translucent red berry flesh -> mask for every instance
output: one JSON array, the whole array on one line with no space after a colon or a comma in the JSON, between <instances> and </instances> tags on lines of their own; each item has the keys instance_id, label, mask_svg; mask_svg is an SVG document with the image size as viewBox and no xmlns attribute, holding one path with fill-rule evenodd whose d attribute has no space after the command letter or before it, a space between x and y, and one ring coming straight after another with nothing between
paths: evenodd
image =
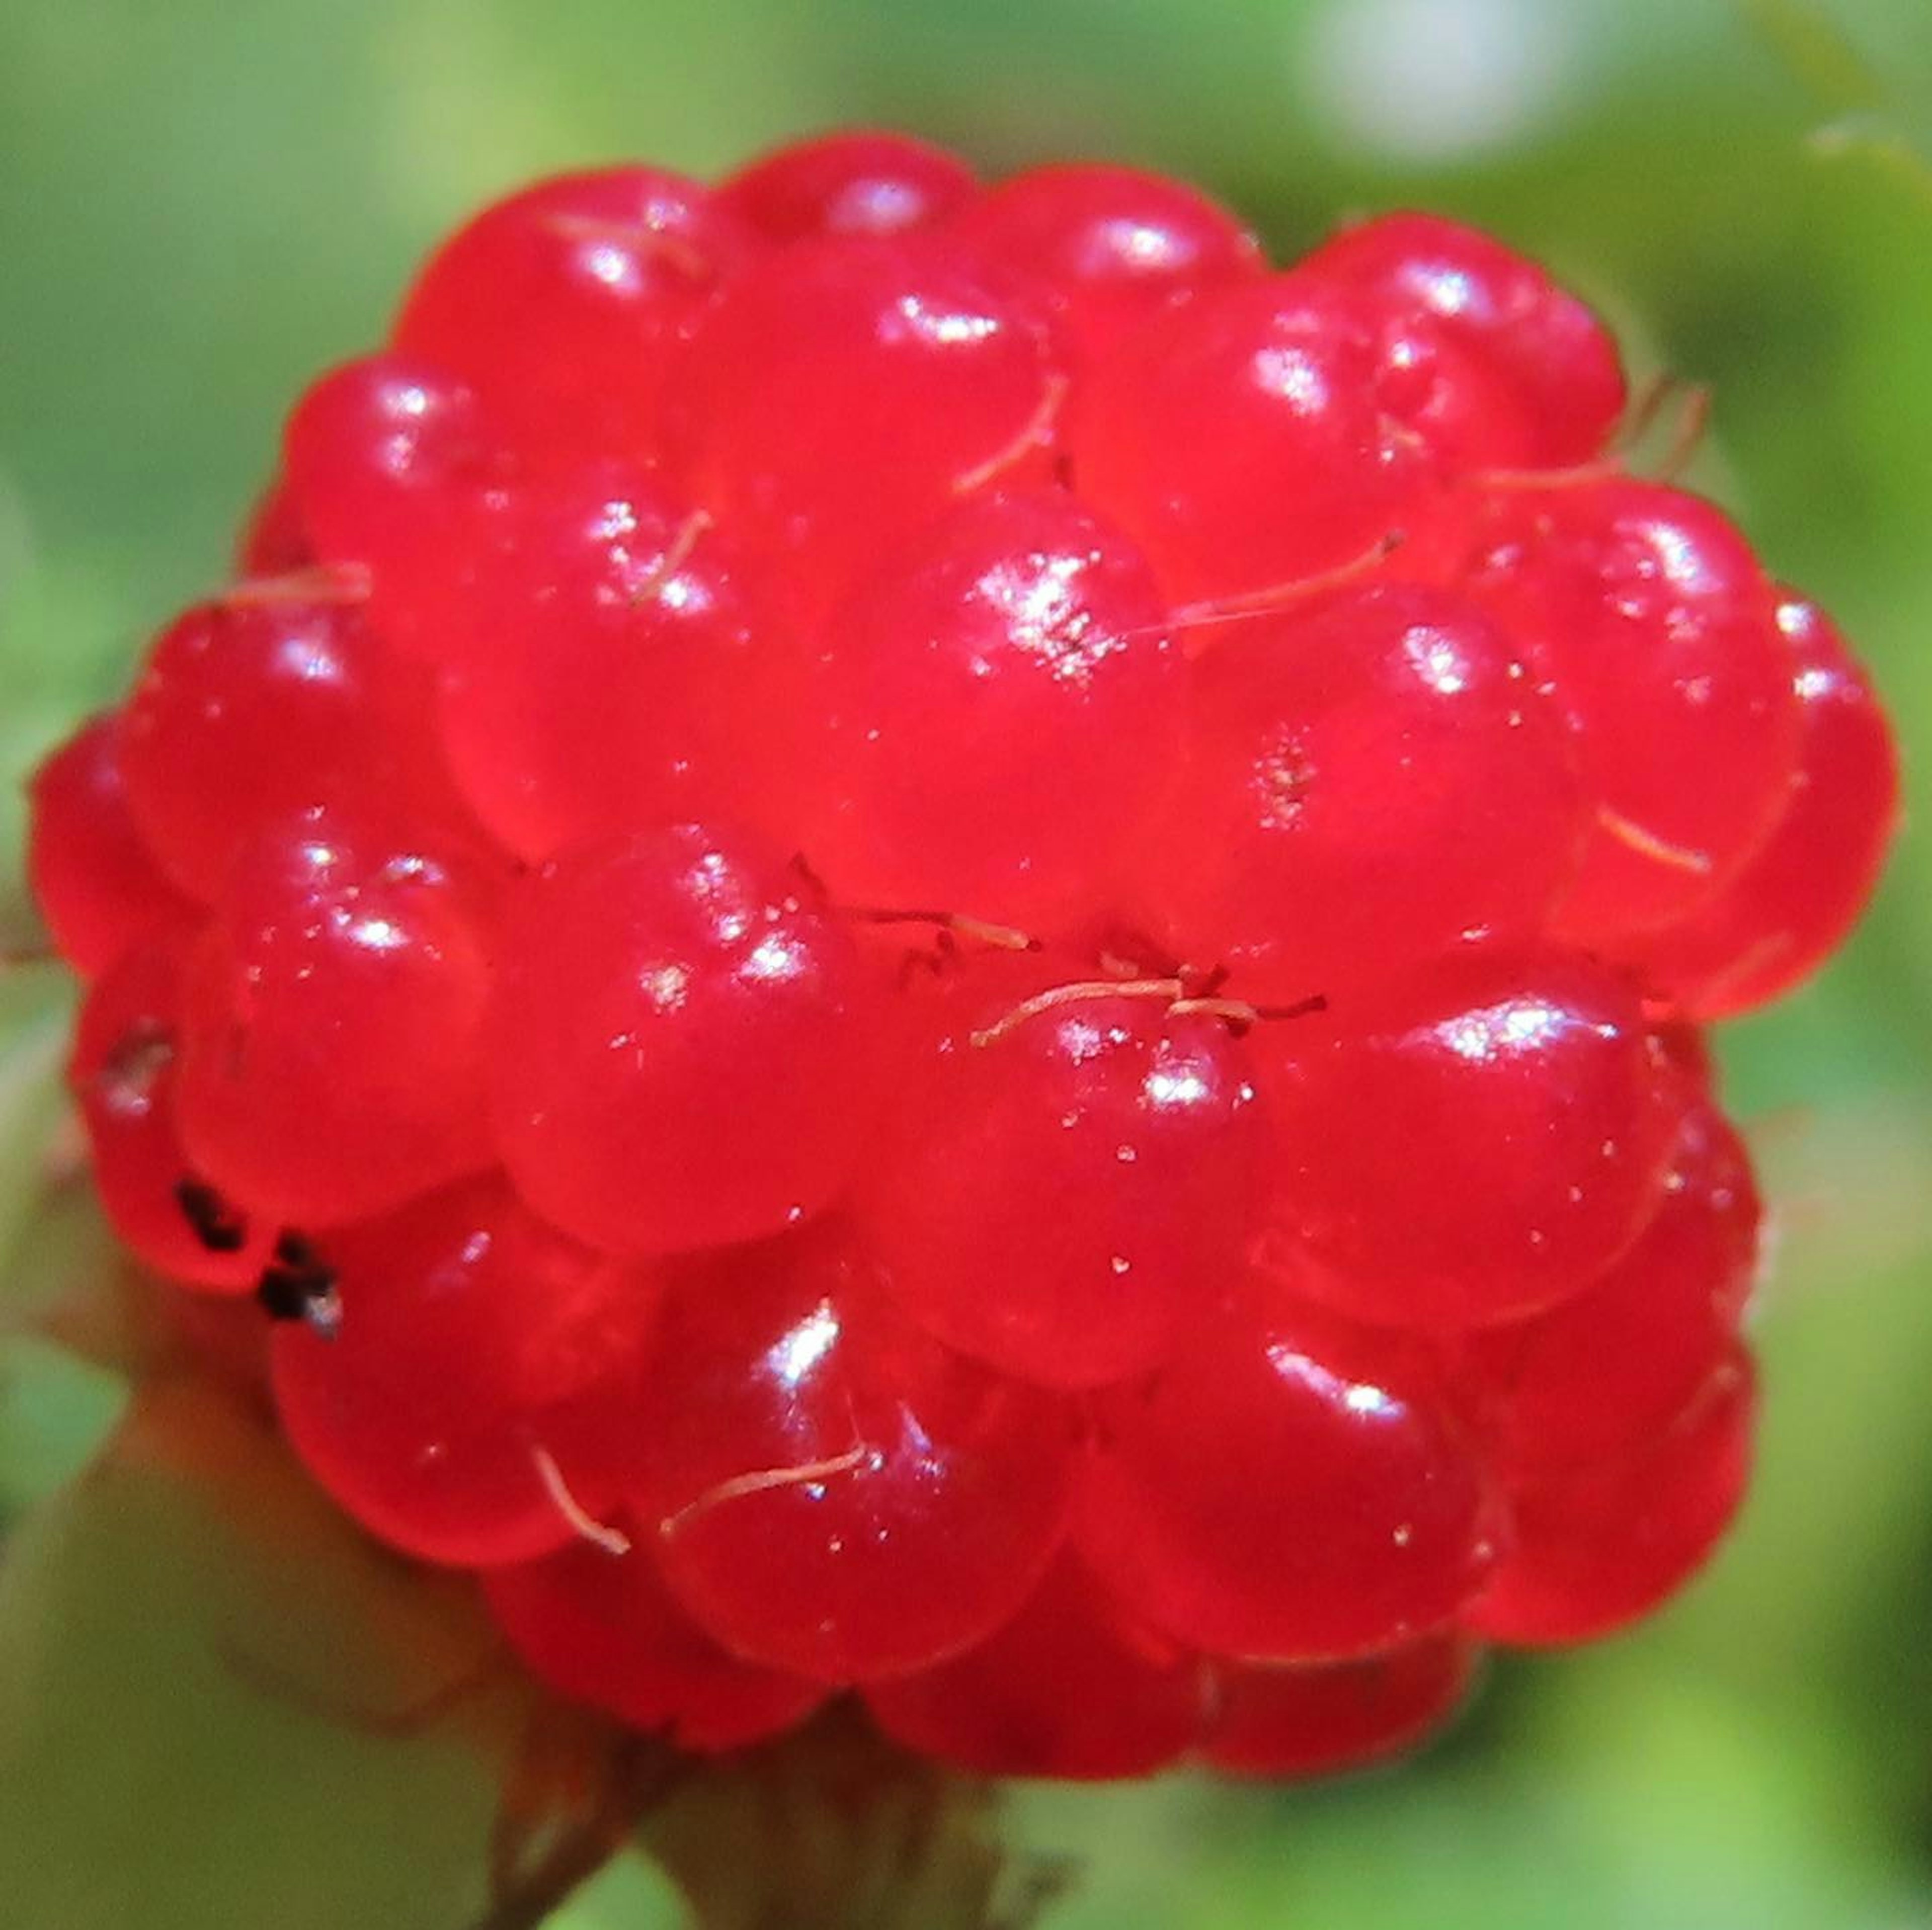
<instances>
[{"instance_id":1,"label":"translucent red berry flesh","mask_svg":"<svg viewBox=\"0 0 1932 1930\"><path fill-rule=\"evenodd\" d=\"M681 1747L705 1752L740 1748L791 1727L826 1697L824 1686L736 1660L702 1632L668 1595L647 1548L634 1545L622 1552L580 1542L548 1557L488 1571L483 1579L485 1598L494 1620L531 1670L566 1697L608 1711L637 1728L666 1734Z\"/></svg>"},{"instance_id":2,"label":"translucent red berry flesh","mask_svg":"<svg viewBox=\"0 0 1932 1930\"><path fill-rule=\"evenodd\" d=\"M93 976L112 965L142 937L185 913L184 901L168 881L140 833L128 801L123 766L124 720L111 715L92 720L39 766L30 784L32 831L27 859L30 886L60 954L83 976Z\"/></svg>"},{"instance_id":3,"label":"translucent red berry flesh","mask_svg":"<svg viewBox=\"0 0 1932 1930\"><path fill-rule=\"evenodd\" d=\"M657 1555L674 1591L701 1625L734 1653L832 1683L893 1674L929 1665L982 1638L1021 1606L1060 1542L1065 1514L1073 1415L1039 1389L1000 1378L929 1340L891 1308L864 1249L834 1226L770 1247L722 1254L675 1279L639 1400L651 1423L642 1434L639 1518L655 1527Z\"/></svg>"},{"instance_id":4,"label":"translucent red berry flesh","mask_svg":"<svg viewBox=\"0 0 1932 1930\"><path fill-rule=\"evenodd\" d=\"M1470 1619L1471 1626L1492 1640L1530 1646L1581 1641L1610 1633L1653 1608L1698 1569L1742 1503L1749 1472L1756 1386L1748 1358L1738 1355L1719 1368L1697 1398L1668 1430L1610 1461L1523 1479L1510 1494L1514 1543Z\"/></svg>"},{"instance_id":5,"label":"translucent red berry flesh","mask_svg":"<svg viewBox=\"0 0 1932 1930\"><path fill-rule=\"evenodd\" d=\"M658 429L662 391L683 334L747 253L748 241L734 217L699 184L663 170L631 166L556 177L486 208L435 253L411 290L394 332L398 350L437 364L475 387L514 437L549 454L628 454L642 448Z\"/></svg>"},{"instance_id":6,"label":"translucent red berry flesh","mask_svg":"<svg viewBox=\"0 0 1932 1930\"><path fill-rule=\"evenodd\" d=\"M798 875L756 842L686 824L617 842L575 848L545 863L514 891L502 925L488 1050L496 1140L514 1178L536 1206L578 1236L616 1251L664 1253L772 1235L819 1213L837 1197L856 1162L878 1097L885 1003L875 972L841 923L808 901Z\"/></svg>"},{"instance_id":7,"label":"translucent red berry flesh","mask_svg":"<svg viewBox=\"0 0 1932 1930\"><path fill-rule=\"evenodd\" d=\"M626 1476L634 1374L656 1307L653 1279L567 1239L536 1220L498 1179L488 1176L431 1194L396 1212L284 1251L287 1264L312 1270L338 1303L324 1319L290 1320L277 1331L272 1363L276 1406L292 1444L318 1479L385 1540L430 1560L473 1566L512 1563L566 1545L581 1532L579 1518L611 1509Z\"/></svg>"},{"instance_id":8,"label":"translucent red berry flesh","mask_svg":"<svg viewBox=\"0 0 1932 1930\"><path fill-rule=\"evenodd\" d=\"M491 1161L484 1101L483 1029L490 975L484 898L431 849L335 814L310 811L275 825L244 849L188 964L176 1099L182 1140L196 1170L223 1191L281 1221L326 1226L385 1209Z\"/></svg>"},{"instance_id":9,"label":"translucent red berry flesh","mask_svg":"<svg viewBox=\"0 0 1932 1930\"><path fill-rule=\"evenodd\" d=\"M194 1172L182 1146L176 1116L185 944L178 933L135 949L94 981L80 1011L68 1080L86 1130L98 1194L118 1236L145 1264L189 1286L238 1293L251 1291L268 1259L278 1228L269 1219L236 1209Z\"/></svg>"},{"instance_id":10,"label":"translucent red berry flesh","mask_svg":"<svg viewBox=\"0 0 1932 1930\"><path fill-rule=\"evenodd\" d=\"M1608 944L1691 912L1737 871L1769 831L1795 770L1799 723L1788 652L1775 624L1775 597L1744 538L1712 505L1672 489L1623 480L1514 496L1472 571L1472 586L1514 636L1570 720L1594 824L1580 878L1561 910L1557 928L1581 944Z\"/></svg>"},{"instance_id":11,"label":"translucent red berry flesh","mask_svg":"<svg viewBox=\"0 0 1932 1930\"><path fill-rule=\"evenodd\" d=\"M1065 920L1100 901L1117 855L1144 832L1177 740L1184 679L1161 595L1133 545L1064 494L1040 490L979 496L937 517L892 562L869 576L826 624L802 700L812 764L797 772L791 820L813 862L842 897L867 904L939 905L1013 925Z\"/></svg>"},{"instance_id":12,"label":"translucent red berry flesh","mask_svg":"<svg viewBox=\"0 0 1932 1930\"><path fill-rule=\"evenodd\" d=\"M782 568L796 610L821 615L879 559L952 502L996 482L1016 486L1051 478L1054 425L1064 381L1050 359L1044 323L1026 299L980 272L969 253L938 234L921 232L889 238L842 238L800 244L754 263L707 310L677 368L667 409L664 442L672 474L694 497Z\"/></svg>"},{"instance_id":13,"label":"translucent red berry flesh","mask_svg":"<svg viewBox=\"0 0 1932 1930\"><path fill-rule=\"evenodd\" d=\"M1664 1603L1709 1557L1743 1497L1756 1395L1742 1326L1766 1215L1706 1030L1796 986L1844 940L1874 886L1899 815L1898 756L1872 681L1821 609L1784 588L1716 505L1646 475L1616 343L1588 306L1504 239L1414 211L1367 218L1287 263L1195 187L1117 163L1072 160L982 185L965 160L911 136L859 128L780 146L712 186L643 164L558 175L484 208L430 253L375 351L323 372L294 400L273 476L238 534L233 580L160 628L122 707L82 727L33 778L30 877L53 943L86 982L68 1073L106 1215L136 1258L176 1284L182 1353L275 1404L292 1447L350 1517L408 1557L472 1569L508 1647L557 1693L694 1752L753 1745L844 1694L903 1748L974 1773L1100 1779L1190 1764L1228 1776L1312 1777L1412 1749L1461 1705L1484 1647L1587 1641Z\"/></svg>"},{"instance_id":14,"label":"translucent red berry flesh","mask_svg":"<svg viewBox=\"0 0 1932 1930\"><path fill-rule=\"evenodd\" d=\"M1823 612L1803 598L1786 598L1778 604L1777 625L1790 651L1786 667L1800 711L1798 760L1786 798L1772 833L1730 884L1685 920L1647 937L1636 949L1652 985L1674 1008L1700 1021L1724 1017L1766 1003L1808 978L1844 940L1870 896L1900 817L1898 761L1888 723L1868 679Z\"/></svg>"},{"instance_id":15,"label":"translucent red berry flesh","mask_svg":"<svg viewBox=\"0 0 1932 1930\"><path fill-rule=\"evenodd\" d=\"M1632 1245L1661 1200L1665 1164L1677 1133L1679 1086L1652 1044L1635 991L1600 964L1576 954L1476 952L1441 958L1427 972L1354 999L1338 993L1326 1014L1255 1035L1280 1148L1266 1221L1300 1287L1356 1317L1396 1326L1467 1327L1532 1312L1582 1290Z\"/></svg>"},{"instance_id":16,"label":"translucent red berry flesh","mask_svg":"<svg viewBox=\"0 0 1932 1930\"><path fill-rule=\"evenodd\" d=\"M1102 352L1161 310L1206 289L1261 277L1267 267L1258 239L1234 216L1185 184L1130 168L1089 165L1037 167L992 188L960 215L958 232L988 260L1030 278L1043 292L1064 342L1074 346L1083 361Z\"/></svg>"},{"instance_id":17,"label":"translucent red berry flesh","mask_svg":"<svg viewBox=\"0 0 1932 1930\"><path fill-rule=\"evenodd\" d=\"M1390 214L1342 230L1304 259L1301 267L1310 276L1360 290L1399 315L1424 322L1487 360L1522 393L1536 440L1526 466L1560 467L1583 463L1601 449L1623 415L1627 395L1615 343L1583 303L1552 283L1541 268L1479 231L1426 214Z\"/></svg>"},{"instance_id":18,"label":"translucent red berry flesh","mask_svg":"<svg viewBox=\"0 0 1932 1930\"><path fill-rule=\"evenodd\" d=\"M1373 329L1355 304L1326 286L1279 276L1211 292L1137 331L1087 371L1069 404L1066 447L1076 487L1141 543L1171 595L1188 601L1255 595L1335 569L1397 532L1424 500L1433 473L1429 450L1379 406L1374 388L1380 353Z\"/></svg>"},{"instance_id":19,"label":"translucent red berry flesh","mask_svg":"<svg viewBox=\"0 0 1932 1930\"><path fill-rule=\"evenodd\" d=\"M392 661L356 602L316 601L296 586L294 595L241 596L192 610L157 640L123 717L119 754L134 820L149 848L182 888L206 901L222 889L251 826L308 807L340 806L379 798L386 815L447 832L465 820L444 769L427 709L431 686L411 667Z\"/></svg>"},{"instance_id":20,"label":"translucent red berry flesh","mask_svg":"<svg viewBox=\"0 0 1932 1930\"><path fill-rule=\"evenodd\" d=\"M1541 928L1574 876L1586 823L1581 790L1562 718L1538 692L1510 641L1474 607L1445 592L1390 586L1344 592L1310 612L1266 613L1204 634L1193 676L1178 785L1142 847L1141 866L1179 955L1204 964L1224 963L1274 996L1352 987L1386 974L1394 963L1444 950L1469 937L1523 939Z\"/></svg>"},{"instance_id":21,"label":"translucent red berry flesh","mask_svg":"<svg viewBox=\"0 0 1932 1930\"><path fill-rule=\"evenodd\" d=\"M733 699L781 651L770 607L754 599L734 548L704 514L672 496L640 465L595 465L506 493L436 648L444 665L438 721L454 778L476 816L519 857L539 861L569 844L651 823L733 811L758 791L756 760L764 721Z\"/></svg>"},{"instance_id":22,"label":"translucent red berry flesh","mask_svg":"<svg viewBox=\"0 0 1932 1930\"><path fill-rule=\"evenodd\" d=\"M1130 1623L1075 1556L1063 1554L1017 1614L989 1639L947 1663L868 1687L866 1704L885 1732L910 1748L981 1774L1100 1780L1145 1775L1172 1763L1197 1741L1202 1728L1206 1687L1202 1660L1179 1643Z\"/></svg>"},{"instance_id":23,"label":"translucent red berry flesh","mask_svg":"<svg viewBox=\"0 0 1932 1930\"><path fill-rule=\"evenodd\" d=\"M1589 1287L1544 1315L1472 1336L1468 1356L1486 1410L1484 1424L1502 1466L1531 1468L1611 1458L1670 1426L1732 1350L1756 1269L1761 1209L1748 1155L1736 1134L1712 1105L1692 1107L1666 1178L1662 1202L1636 1244Z\"/></svg>"},{"instance_id":24,"label":"translucent red berry flesh","mask_svg":"<svg viewBox=\"0 0 1932 1930\"><path fill-rule=\"evenodd\" d=\"M1202 1760L1225 1775L1270 1779L1306 1778L1355 1769L1413 1748L1452 1717L1472 1688L1478 1651L1467 1638L1453 1633L1434 1636L1355 1662L1299 1665L1222 1664L1212 1677L1213 1708Z\"/></svg>"},{"instance_id":25,"label":"translucent red berry flesh","mask_svg":"<svg viewBox=\"0 0 1932 1930\"><path fill-rule=\"evenodd\" d=\"M1100 1385L1148 1371L1241 1275L1266 1147L1266 1125L1244 1044L1217 1017L1170 1015L1156 1001L1104 995L1046 1007L1029 1016L1019 988L1039 984L1042 975L1006 972L988 987L969 975L938 1014L926 1049L904 1074L878 1157L860 1179L854 1209L898 1304L941 1339L1029 1381L1068 1388Z\"/></svg>"},{"instance_id":26,"label":"translucent red berry flesh","mask_svg":"<svg viewBox=\"0 0 1932 1930\"><path fill-rule=\"evenodd\" d=\"M1402 1344L1256 1290L1224 1311L1204 1313L1184 1348L1155 1376L1098 1397L1076 1531L1097 1574L1132 1608L1166 1632L1209 1653L1268 1659L1320 1659L1361 1655L1452 1623L1476 1593L1496 1556L1498 1522L1474 1446L1462 1437L1424 1367Z\"/></svg>"},{"instance_id":27,"label":"translucent red berry flesh","mask_svg":"<svg viewBox=\"0 0 1932 1930\"><path fill-rule=\"evenodd\" d=\"M778 244L839 235L884 236L936 225L971 204L977 191L974 177L964 160L932 145L892 133L854 131L836 133L782 147L747 165L720 186L717 202L763 241Z\"/></svg>"}]
</instances>

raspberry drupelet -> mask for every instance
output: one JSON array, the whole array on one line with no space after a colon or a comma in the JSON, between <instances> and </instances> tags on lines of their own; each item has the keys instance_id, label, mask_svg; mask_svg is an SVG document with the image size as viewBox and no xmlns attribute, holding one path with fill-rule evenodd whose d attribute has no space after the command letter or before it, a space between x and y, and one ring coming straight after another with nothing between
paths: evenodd
<instances>
[{"instance_id":1,"label":"raspberry drupelet","mask_svg":"<svg viewBox=\"0 0 1932 1930\"><path fill-rule=\"evenodd\" d=\"M863 130L778 150L715 187L643 165L568 175L486 208L432 254L384 340L298 399L230 583L161 630L121 709L87 724L35 778L31 871L53 940L88 986L70 1068L105 1209L133 1253L188 1293L260 1298L274 1398L294 1451L368 1531L418 1560L472 1569L509 1644L556 1690L697 1752L741 1747L850 1694L902 1746L976 1772L1113 1779L1190 1760L1234 1776L1308 1776L1408 1748L1451 1716L1490 1646L1586 1640L1644 1614L1695 1572L1744 1494L1756 1388L1740 1326L1757 1268L1761 1207L1745 1148L1713 1092L1702 1027L1790 990L1843 940L1876 882L1898 807L1886 718L1846 641L1710 502L1628 472L1618 350L1587 307L1503 241L1420 213L1366 220L1281 268L1238 217L1187 185L1118 166L1051 166L993 184L924 142Z\"/></svg>"}]
</instances>

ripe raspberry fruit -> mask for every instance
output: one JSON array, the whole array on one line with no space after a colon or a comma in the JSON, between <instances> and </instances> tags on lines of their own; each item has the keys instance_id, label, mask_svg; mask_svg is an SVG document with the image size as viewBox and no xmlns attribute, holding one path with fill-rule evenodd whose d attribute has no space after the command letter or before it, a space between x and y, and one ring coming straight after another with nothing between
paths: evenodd
<instances>
[{"instance_id":1,"label":"ripe raspberry fruit","mask_svg":"<svg viewBox=\"0 0 1932 1930\"><path fill-rule=\"evenodd\" d=\"M1844 640L1708 502L1630 474L1613 447L1626 391L1615 344L1585 306L1500 241L1418 214L1367 221L1277 269L1240 220L1186 186L1118 166L1052 166L984 188L956 157L894 134L857 131L769 154L716 188L642 166L564 176L485 210L430 257L386 343L322 376L296 405L232 583L161 631L124 708L84 727L35 778L32 872L56 942L89 984L70 1069L106 1209L130 1248L219 1317L273 1316L272 1390L294 1449L370 1531L420 1559L473 1569L508 1642L556 1689L698 1751L739 1747L849 1692L903 1745L980 1771L1104 1779L1190 1759L1232 1776L1312 1776L1412 1746L1456 1707L1484 1644L1579 1641L1641 1615L1696 1570L1742 1498L1754 1392L1739 1331L1761 1213L1746 1151L1715 1101L1703 1026L1796 984L1844 937L1878 874L1898 805L1885 715Z\"/></svg>"}]
</instances>

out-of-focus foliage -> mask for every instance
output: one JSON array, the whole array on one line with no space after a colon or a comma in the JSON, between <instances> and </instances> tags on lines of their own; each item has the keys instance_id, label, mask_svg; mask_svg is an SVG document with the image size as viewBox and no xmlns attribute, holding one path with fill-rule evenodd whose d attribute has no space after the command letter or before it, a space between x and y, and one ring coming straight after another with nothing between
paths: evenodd
<instances>
[{"instance_id":1,"label":"out-of-focus foliage","mask_svg":"<svg viewBox=\"0 0 1932 1930\"><path fill-rule=\"evenodd\" d=\"M1909 744L1932 742L1932 43L1923 0L1686 5L1680 0L0 0L0 940L22 931L18 779L58 733L121 686L142 634L221 571L232 528L271 462L278 414L310 372L375 336L412 259L472 203L542 169L629 153L706 172L805 127L871 119L954 139L994 169L1069 152L1109 153L1207 179L1292 250L1342 211L1417 202L1484 221L1550 261L1614 315L1637 363L1714 384L1716 432L1697 478L1739 511L1775 566L1836 609L1877 669ZM1593 1653L1502 1665L1462 1731L1418 1765L1319 1791L1234 1789L1179 1778L1133 1791L1022 1792L1020 1833L1090 1860L1066 1930L1233 1930L1233 1926L1898 1930L1932 1920L1932 856L1909 836L1870 924L1824 981L1725 1039L1732 1098L1754 1129L1784 1233L1760 1323L1768 1387L1761 1479L1744 1527L1712 1575L1652 1626ZM363 1922L458 1930L488 1805L473 1761L441 1745L376 1741L238 1682L211 1633L239 1590L248 1629L334 1644L364 1596L276 1595L273 1545L236 1539L230 1494L193 1488L144 1405L97 1472L73 1476L121 1409L122 1337L62 1325L74 1287L110 1263L62 1173L56 1071L65 994L32 971L0 982L0 1894L30 1930ZM556 1920L575 1930L667 1922L658 1880L626 1863ZM352 1644L340 1652L352 1703L372 1663ZM47 1309L70 1350L21 1335Z\"/></svg>"}]
</instances>

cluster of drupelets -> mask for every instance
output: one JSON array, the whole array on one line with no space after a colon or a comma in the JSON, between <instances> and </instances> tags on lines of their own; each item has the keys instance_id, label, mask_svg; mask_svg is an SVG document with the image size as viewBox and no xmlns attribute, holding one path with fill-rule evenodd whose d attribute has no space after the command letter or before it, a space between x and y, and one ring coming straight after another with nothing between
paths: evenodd
<instances>
[{"instance_id":1,"label":"cluster of drupelets","mask_svg":"<svg viewBox=\"0 0 1932 1930\"><path fill-rule=\"evenodd\" d=\"M106 1210L137 1255L187 1288L260 1299L280 1417L315 1476L376 1535L427 1560L475 1567L508 1641L560 1688L701 1749L749 1742L854 1685L888 1732L938 1756L998 1771L1132 1776L1188 1755L1238 1772L1308 1773L1402 1745L1454 1707L1480 1645L1586 1638L1648 1610L1700 1564L1744 1485L1753 1383L1738 1329L1756 1266L1760 1207L1696 1028L1781 993L1840 941L1871 886L1895 809L1886 724L1840 639L1706 501L1632 475L1616 451L1633 414L1614 346L1586 308L1492 239L1420 216L1370 221L1279 271L1229 214L1180 184L1106 166L1044 169L982 189L955 158L903 139L860 135L786 150L712 190L634 166L553 180L486 210L431 257L383 349L324 376L298 403L235 583L161 634L125 706L85 729L38 775L32 867L50 928L89 985L72 1068Z\"/></svg>"}]
</instances>

